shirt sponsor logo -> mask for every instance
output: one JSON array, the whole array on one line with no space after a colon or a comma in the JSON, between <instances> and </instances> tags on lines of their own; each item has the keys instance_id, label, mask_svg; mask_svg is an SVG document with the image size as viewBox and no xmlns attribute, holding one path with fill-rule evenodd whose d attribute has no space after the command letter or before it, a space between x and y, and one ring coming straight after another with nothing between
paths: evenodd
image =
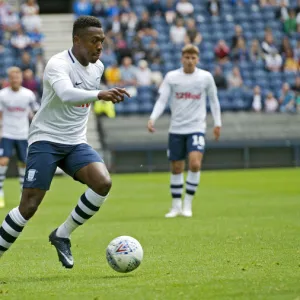
<instances>
[{"instance_id":1,"label":"shirt sponsor logo","mask_svg":"<svg viewBox=\"0 0 300 300\"><path fill-rule=\"evenodd\" d=\"M189 100L200 100L201 96L201 94L193 94L189 92L176 92L176 99Z\"/></svg>"},{"instance_id":2,"label":"shirt sponsor logo","mask_svg":"<svg viewBox=\"0 0 300 300\"><path fill-rule=\"evenodd\" d=\"M20 107L7 107L7 110L10 112L25 112L26 110L26 108Z\"/></svg>"}]
</instances>

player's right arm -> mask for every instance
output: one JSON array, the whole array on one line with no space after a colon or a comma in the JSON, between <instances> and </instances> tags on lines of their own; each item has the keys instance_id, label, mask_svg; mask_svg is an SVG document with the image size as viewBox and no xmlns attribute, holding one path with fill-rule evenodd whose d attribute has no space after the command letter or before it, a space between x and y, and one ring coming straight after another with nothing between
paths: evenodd
<instances>
[{"instance_id":1,"label":"player's right arm","mask_svg":"<svg viewBox=\"0 0 300 300\"><path fill-rule=\"evenodd\" d=\"M171 92L171 86L169 82L169 78L168 74L167 74L161 85L159 89L159 96L155 104L147 125L148 131L152 133L155 131L154 125L156 121L162 114L165 108L170 96Z\"/></svg>"},{"instance_id":2,"label":"player's right arm","mask_svg":"<svg viewBox=\"0 0 300 300\"><path fill-rule=\"evenodd\" d=\"M106 91L92 90L86 91L88 90L78 89L74 87L70 77L71 69L69 65L65 61L57 59L51 59L48 64L45 71L46 73L45 77L53 88L58 97L67 105L73 106L76 105L80 105L97 101L98 100L112 101L114 103L120 102L124 100L124 95L130 96L125 89L119 88L114 88Z\"/></svg>"}]
</instances>

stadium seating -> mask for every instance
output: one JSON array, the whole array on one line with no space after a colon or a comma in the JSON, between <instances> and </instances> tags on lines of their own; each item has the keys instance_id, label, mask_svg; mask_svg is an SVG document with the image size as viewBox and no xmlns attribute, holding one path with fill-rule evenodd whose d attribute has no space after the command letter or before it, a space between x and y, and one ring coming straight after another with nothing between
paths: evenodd
<instances>
[{"instance_id":1,"label":"stadium seating","mask_svg":"<svg viewBox=\"0 0 300 300\"><path fill-rule=\"evenodd\" d=\"M194 16L197 21L197 28L201 33L203 40L200 46L201 58L201 62L198 66L212 72L216 64L214 53L214 48L218 40L223 39L230 45L232 37L234 33L234 27L237 23L241 25L249 48L252 39L258 38L261 42L264 36L264 31L266 27L272 28L275 40L280 41L284 35L283 26L281 22L275 17L275 7L269 7L259 8L259 6L233 6L230 1L221 1L221 14L217 17L211 17L207 9L206 1L191 0L194 6ZM265 70L263 61L254 62L243 61L237 64L241 71L245 86L241 89L230 91L219 91L219 97L222 109L234 111L243 110L248 110L251 108L252 94L252 90L255 85L259 85L264 93L271 89L277 95L284 80L293 84L296 74L294 73L269 73ZM172 45L169 39L169 35L170 25L167 24L163 16L156 16L151 19L152 27L159 32L157 40L161 53L161 57L163 62L162 66L155 64L149 66L154 71L161 71L164 76L167 72L180 66L180 46L176 46ZM155 101L155 93L151 87L138 89L137 100L137 104L135 98L131 100L128 106L123 105L116 109L118 114L139 113L146 113L150 112ZM131 0L132 7L139 17L147 8L148 0ZM225 74L229 73L234 65L233 61L222 66ZM295 47L297 40L297 34L291 37L291 44ZM296 0L289 1L291 6L296 6ZM257 1L252 0L252 4L257 4ZM163 4L167 1L161 1Z\"/></svg>"}]
</instances>

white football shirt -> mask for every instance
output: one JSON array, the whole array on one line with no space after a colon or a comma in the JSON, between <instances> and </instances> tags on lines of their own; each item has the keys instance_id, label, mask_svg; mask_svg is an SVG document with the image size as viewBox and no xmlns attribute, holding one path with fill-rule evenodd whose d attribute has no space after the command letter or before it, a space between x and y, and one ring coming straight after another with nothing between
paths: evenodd
<instances>
[{"instance_id":1,"label":"white football shirt","mask_svg":"<svg viewBox=\"0 0 300 300\"><path fill-rule=\"evenodd\" d=\"M184 73L183 68L181 68L167 73L159 89L159 97L155 105L152 113L150 119L155 122L163 112L164 108L170 99L171 119L171 123L169 129L169 133L182 134L188 134L196 132L200 132L205 133L206 129L206 115L207 109L206 100L207 96L209 97L211 110L214 120L215 126L221 126L221 113L220 106L217 94L217 89L212 75L208 72L198 68L191 74Z\"/></svg>"},{"instance_id":2,"label":"white football shirt","mask_svg":"<svg viewBox=\"0 0 300 300\"><path fill-rule=\"evenodd\" d=\"M29 124L29 115L31 111L35 110L37 104L35 95L32 91L24 87L20 87L19 91L13 91L10 87L6 87L0 91L0 111L2 111L2 137L11 139L20 140L28 140Z\"/></svg>"},{"instance_id":3,"label":"white football shirt","mask_svg":"<svg viewBox=\"0 0 300 300\"><path fill-rule=\"evenodd\" d=\"M29 144L39 141L48 141L57 143L73 145L87 142L86 137L86 126L90 109L90 103L99 99L97 97L100 90L100 82L104 69L103 63L99 60L94 64L90 64L85 67L78 62L71 50L67 50L53 56L49 61L45 69L43 81L43 94L40 108L38 112L35 116L30 127L29 138Z\"/></svg>"}]
</instances>

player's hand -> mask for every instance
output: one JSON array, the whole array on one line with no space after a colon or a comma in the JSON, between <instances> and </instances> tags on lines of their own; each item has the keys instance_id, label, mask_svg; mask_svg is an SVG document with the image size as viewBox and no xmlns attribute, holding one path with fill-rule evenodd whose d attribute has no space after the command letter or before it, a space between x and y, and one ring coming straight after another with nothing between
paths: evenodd
<instances>
[{"instance_id":1,"label":"player's hand","mask_svg":"<svg viewBox=\"0 0 300 300\"><path fill-rule=\"evenodd\" d=\"M221 133L221 127L217 126L215 127L214 128L213 132L215 140L218 141Z\"/></svg>"},{"instance_id":2,"label":"player's hand","mask_svg":"<svg viewBox=\"0 0 300 300\"><path fill-rule=\"evenodd\" d=\"M100 91L98 95L98 98L99 100L110 101L114 103L118 103L124 101L124 97L125 95L129 97L131 97L129 93L127 92L125 88L120 88L116 87L105 91Z\"/></svg>"},{"instance_id":3,"label":"player's hand","mask_svg":"<svg viewBox=\"0 0 300 300\"><path fill-rule=\"evenodd\" d=\"M147 126L148 130L150 133L154 133L155 131L154 124L153 120L149 120Z\"/></svg>"}]
</instances>

